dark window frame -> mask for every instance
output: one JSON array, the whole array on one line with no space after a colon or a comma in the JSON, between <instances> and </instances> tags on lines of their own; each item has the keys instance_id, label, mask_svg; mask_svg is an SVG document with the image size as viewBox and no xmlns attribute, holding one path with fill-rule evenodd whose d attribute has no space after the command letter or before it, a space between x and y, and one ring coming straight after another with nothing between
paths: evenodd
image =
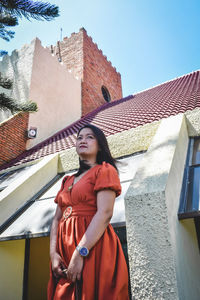
<instances>
[{"instance_id":1,"label":"dark window frame","mask_svg":"<svg viewBox=\"0 0 200 300\"><path fill-rule=\"evenodd\" d=\"M180 202L179 206L178 215L179 220L184 219L193 218L195 226L197 237L198 245L200 251L200 209L199 205L200 199L200 137L194 137L189 139L188 149L187 154L183 179L182 184L182 188L180 198ZM195 178L195 169L198 169L199 173ZM199 152L197 145L199 142ZM196 194L196 199L195 197Z\"/></svg>"},{"instance_id":2,"label":"dark window frame","mask_svg":"<svg viewBox=\"0 0 200 300\"><path fill-rule=\"evenodd\" d=\"M190 138L188 148L185 166L184 174L182 183L182 187L180 199L180 203L178 213L178 218L181 219L200 217L200 213L199 204L200 199L199 194L200 190L199 185L200 187L200 151L197 151L198 149L197 145L199 144L200 147L200 137L192 137L194 138Z\"/></svg>"},{"instance_id":3,"label":"dark window frame","mask_svg":"<svg viewBox=\"0 0 200 300\"><path fill-rule=\"evenodd\" d=\"M109 92L107 88L103 85L101 88L101 90L103 97L106 102L110 102L111 101L111 97Z\"/></svg>"}]
</instances>

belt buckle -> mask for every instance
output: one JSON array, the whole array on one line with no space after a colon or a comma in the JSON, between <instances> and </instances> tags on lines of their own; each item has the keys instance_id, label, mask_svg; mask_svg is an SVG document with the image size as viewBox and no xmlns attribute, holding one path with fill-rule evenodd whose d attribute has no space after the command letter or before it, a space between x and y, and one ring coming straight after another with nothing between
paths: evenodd
<instances>
[{"instance_id":1,"label":"belt buckle","mask_svg":"<svg viewBox=\"0 0 200 300\"><path fill-rule=\"evenodd\" d=\"M63 217L65 220L69 218L69 217L72 213L72 206L68 206L63 213Z\"/></svg>"}]
</instances>

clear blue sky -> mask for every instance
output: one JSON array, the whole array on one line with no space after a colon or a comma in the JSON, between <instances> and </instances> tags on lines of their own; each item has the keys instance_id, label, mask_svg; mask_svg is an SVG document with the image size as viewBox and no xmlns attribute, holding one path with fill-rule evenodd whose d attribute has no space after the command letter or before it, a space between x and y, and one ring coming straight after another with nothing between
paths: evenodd
<instances>
[{"instance_id":1,"label":"clear blue sky","mask_svg":"<svg viewBox=\"0 0 200 300\"><path fill-rule=\"evenodd\" d=\"M60 27L63 31L62 37L69 36L73 32L78 32L81 27L85 28L94 41L121 74L122 78L123 96L127 96L183 75L190 72L200 69L200 0L108 0L53 0L48 2L57 4L60 9L60 16L53 21L49 22L32 20L31 22L24 19L20 20L19 25L13 29L16 31L15 38L8 42L1 41L0 49L8 50L10 54L12 50L21 48L23 44L28 43L36 36L42 41L43 46L54 44L60 39Z\"/></svg>"}]
</instances>

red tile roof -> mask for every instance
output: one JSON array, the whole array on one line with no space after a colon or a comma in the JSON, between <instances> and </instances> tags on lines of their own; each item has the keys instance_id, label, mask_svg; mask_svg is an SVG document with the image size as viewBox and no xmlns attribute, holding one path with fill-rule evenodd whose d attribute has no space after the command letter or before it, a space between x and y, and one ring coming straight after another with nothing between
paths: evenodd
<instances>
[{"instance_id":1,"label":"red tile roof","mask_svg":"<svg viewBox=\"0 0 200 300\"><path fill-rule=\"evenodd\" d=\"M69 126L58 132L51 137L30 149L24 152L16 158L0 167L0 170L15 165L19 165L23 163L37 159L75 146L75 136L79 128L88 123L94 124L102 129L107 136L133 128L181 113L183 113L188 110L192 110L200 106L200 70L194 72L175 79L136 94L108 103L106 103L83 117Z\"/></svg>"}]
</instances>

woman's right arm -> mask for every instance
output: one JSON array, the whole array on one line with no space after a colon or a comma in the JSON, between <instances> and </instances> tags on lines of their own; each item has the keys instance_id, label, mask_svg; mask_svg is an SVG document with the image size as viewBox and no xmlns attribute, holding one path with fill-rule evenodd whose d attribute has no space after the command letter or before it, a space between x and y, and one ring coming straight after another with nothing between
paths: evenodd
<instances>
[{"instance_id":1,"label":"woman's right arm","mask_svg":"<svg viewBox=\"0 0 200 300\"><path fill-rule=\"evenodd\" d=\"M59 277L63 276L63 274L62 270L66 268L63 261L61 257L57 251L57 230L59 222L62 216L62 211L59 206L58 204L57 207L55 215L56 216L54 216L51 228L50 237L50 255L52 266L52 270L54 274L54 276L58 278Z\"/></svg>"}]
</instances>

